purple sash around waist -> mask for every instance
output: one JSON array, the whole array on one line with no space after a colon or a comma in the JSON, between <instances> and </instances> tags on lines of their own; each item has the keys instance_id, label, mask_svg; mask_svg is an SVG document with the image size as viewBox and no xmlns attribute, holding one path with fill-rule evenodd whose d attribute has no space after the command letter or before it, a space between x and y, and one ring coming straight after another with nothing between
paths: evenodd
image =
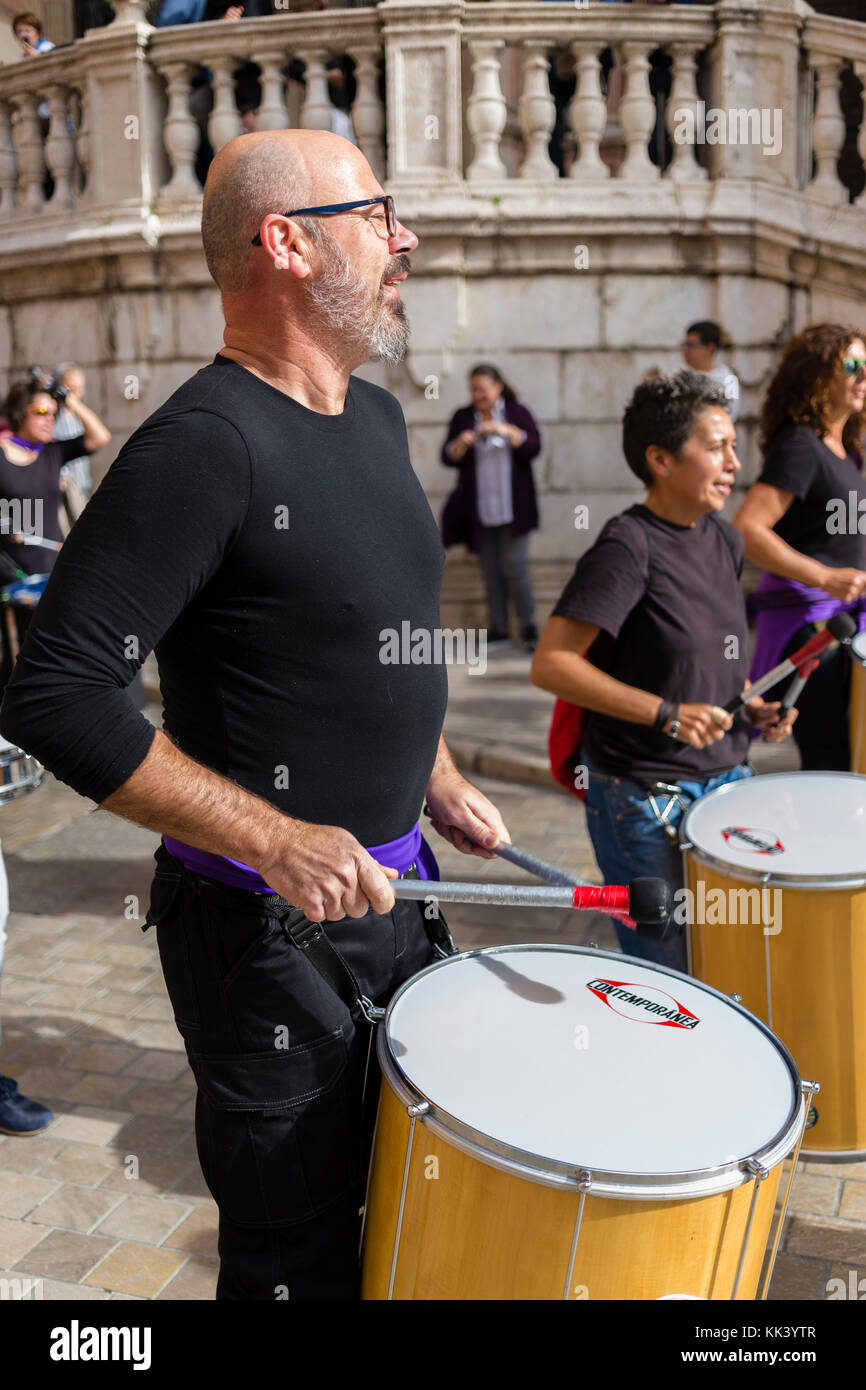
<instances>
[{"instance_id":1,"label":"purple sash around waist","mask_svg":"<svg viewBox=\"0 0 866 1390\"><path fill-rule=\"evenodd\" d=\"M228 886L253 892L270 894L275 892L255 870L240 861L210 853L187 845L165 835L162 842L166 850L180 861L190 871ZM439 877L438 866L432 851L421 834L420 827L417 823L408 833L390 842L368 848L368 853L383 866L396 869L401 876L414 864L422 881Z\"/></svg>"},{"instance_id":2,"label":"purple sash around waist","mask_svg":"<svg viewBox=\"0 0 866 1390\"><path fill-rule=\"evenodd\" d=\"M850 612L857 621L859 630L866 628L866 599L859 599L847 604L828 596L823 590L805 586L794 581L780 578L765 572L758 587L750 596L747 602L749 616L756 619L756 641L749 676L754 682L780 662L784 649L799 627L807 622L824 621L840 612Z\"/></svg>"}]
</instances>

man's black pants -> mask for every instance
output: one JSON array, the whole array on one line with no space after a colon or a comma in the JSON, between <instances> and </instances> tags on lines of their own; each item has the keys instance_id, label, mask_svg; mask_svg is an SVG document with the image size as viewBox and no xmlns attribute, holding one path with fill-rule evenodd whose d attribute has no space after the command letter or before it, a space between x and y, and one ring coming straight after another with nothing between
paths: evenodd
<instances>
[{"instance_id":1,"label":"man's black pants","mask_svg":"<svg viewBox=\"0 0 866 1390\"><path fill-rule=\"evenodd\" d=\"M359 1293L358 1245L370 1139L380 1084L370 1026L359 1011L350 1011L301 951L288 940L276 914L254 894L224 886L191 873L160 846L147 923L154 924L167 988L197 1084L196 1134L200 1166L220 1212L218 1300L355 1300ZM327 935L351 967L366 997L384 1005L399 985L436 958L424 925L424 903L400 900L391 913L326 924Z\"/></svg>"}]
</instances>

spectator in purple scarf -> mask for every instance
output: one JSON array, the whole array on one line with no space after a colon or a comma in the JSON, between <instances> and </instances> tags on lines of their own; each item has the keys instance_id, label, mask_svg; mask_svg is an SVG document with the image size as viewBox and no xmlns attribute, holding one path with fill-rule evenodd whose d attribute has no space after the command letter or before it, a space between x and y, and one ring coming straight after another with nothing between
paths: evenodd
<instances>
[{"instance_id":1,"label":"spectator in purple scarf","mask_svg":"<svg viewBox=\"0 0 866 1390\"><path fill-rule=\"evenodd\" d=\"M761 420L764 466L734 520L744 537L747 557L765 571L750 601L750 614L757 617L757 640L750 676L755 681L813 634L811 624L849 610L862 628L866 625L866 486L862 473L862 446L866 416L866 347L863 334L852 327L824 324L806 328L788 344L765 400ZM850 766L847 711L851 668L845 651L838 647L827 653L798 700L800 715L794 730L804 770L848 770Z\"/></svg>"}]
</instances>

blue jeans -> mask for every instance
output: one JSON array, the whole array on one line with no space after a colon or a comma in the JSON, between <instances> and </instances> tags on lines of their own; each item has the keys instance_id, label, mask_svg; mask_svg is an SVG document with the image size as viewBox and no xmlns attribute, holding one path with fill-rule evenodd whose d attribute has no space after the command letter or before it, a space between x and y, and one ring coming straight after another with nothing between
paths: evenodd
<instances>
[{"instance_id":1,"label":"blue jeans","mask_svg":"<svg viewBox=\"0 0 866 1390\"><path fill-rule=\"evenodd\" d=\"M580 759L588 772L585 806L587 825L598 865L605 883L627 883L633 878L643 876L661 877L669 882L674 893L683 885L682 862L678 844L667 835L650 805L646 791L638 783L603 773L581 752ZM621 949L627 954L681 971L687 970L685 925L671 923L665 941L655 942L645 939L616 919L612 918ZM754 775L751 766L741 764L727 773L702 781L677 781L683 799L689 803L723 785ZM667 819L670 825L678 827L685 811L676 804ZM663 793L656 796L661 811L666 808L668 798Z\"/></svg>"}]
</instances>

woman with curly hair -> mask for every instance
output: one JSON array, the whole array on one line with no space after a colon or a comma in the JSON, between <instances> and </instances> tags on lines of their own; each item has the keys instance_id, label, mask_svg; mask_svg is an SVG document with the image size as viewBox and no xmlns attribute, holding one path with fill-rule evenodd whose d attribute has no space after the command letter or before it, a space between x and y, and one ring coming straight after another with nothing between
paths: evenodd
<instances>
[{"instance_id":1,"label":"woman with curly hair","mask_svg":"<svg viewBox=\"0 0 866 1390\"><path fill-rule=\"evenodd\" d=\"M858 524L866 509L866 483L861 473L866 397L866 348L862 334L850 327L823 324L806 328L788 344L765 400L761 418L764 465L760 478L751 488L733 521L745 539L747 557L766 571L748 606L757 620L757 642L750 675L754 681L802 643L812 632L811 624L848 610L866 627L866 538ZM846 770L850 767L847 712L851 670L846 654L838 648L826 655L798 700L800 715L794 730L804 769Z\"/></svg>"}]
</instances>

